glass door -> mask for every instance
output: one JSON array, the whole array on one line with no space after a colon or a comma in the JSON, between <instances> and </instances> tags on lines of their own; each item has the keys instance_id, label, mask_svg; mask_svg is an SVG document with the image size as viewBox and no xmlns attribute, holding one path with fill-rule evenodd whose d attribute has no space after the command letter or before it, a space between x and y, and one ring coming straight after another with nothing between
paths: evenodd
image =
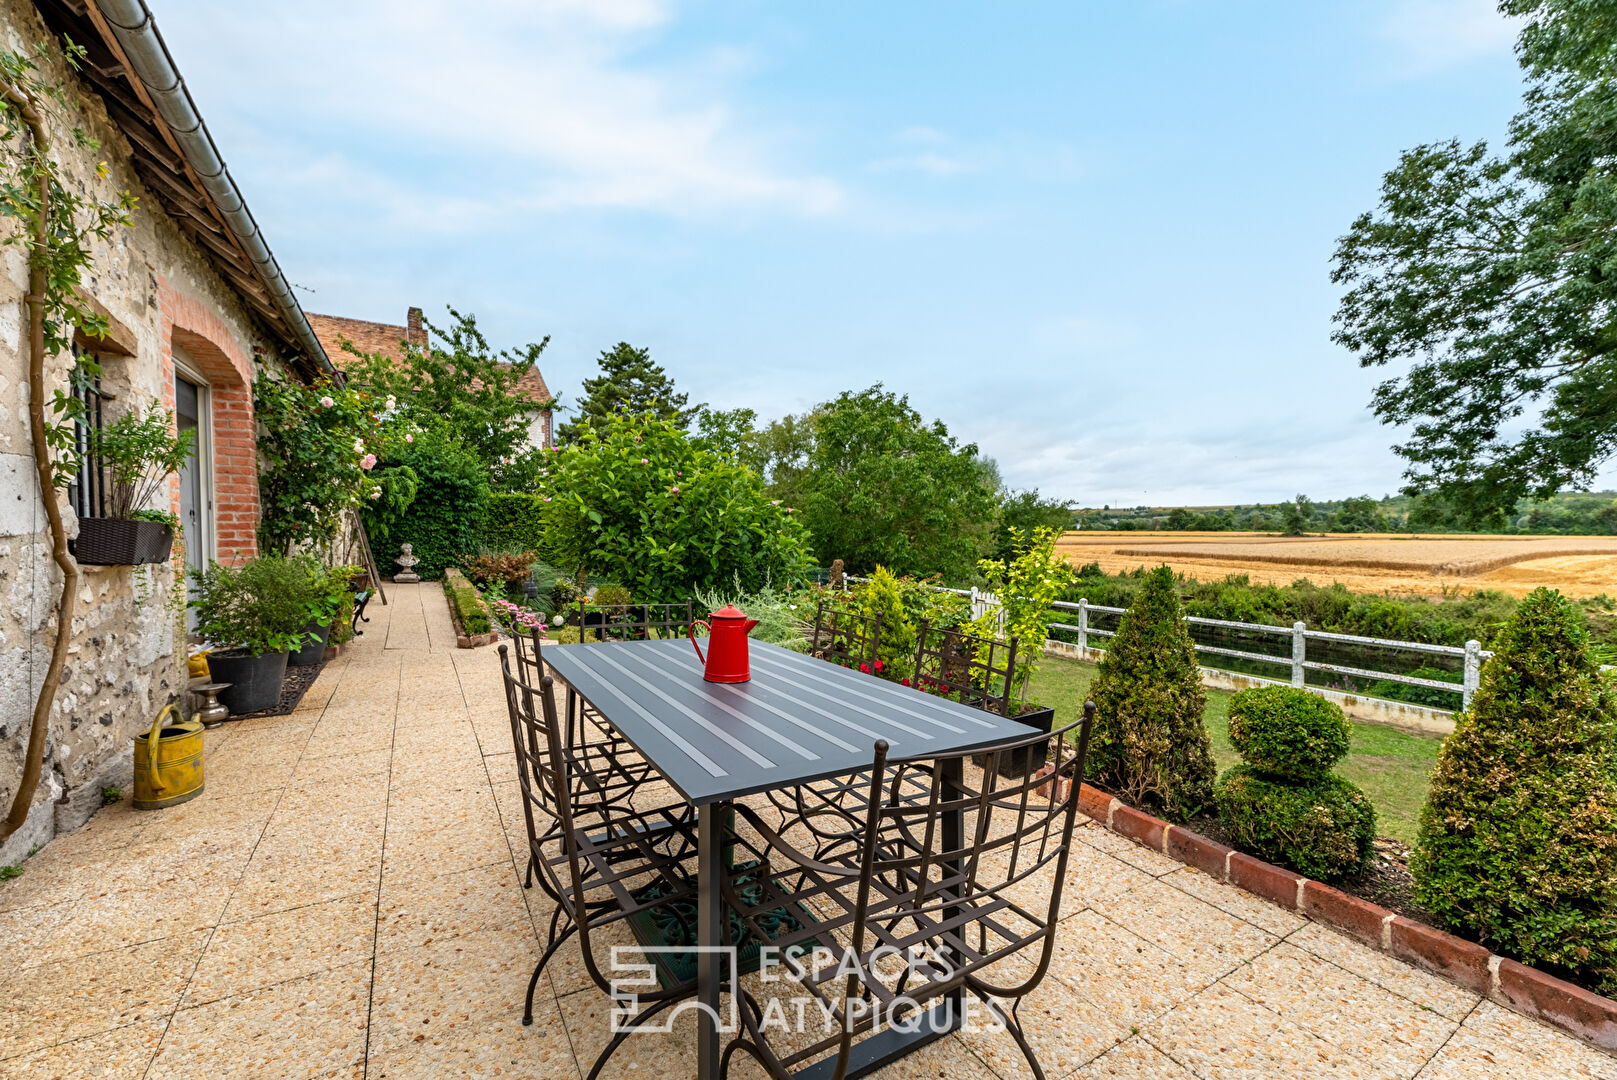
<instances>
[{"instance_id":1,"label":"glass door","mask_svg":"<svg viewBox=\"0 0 1617 1080\"><path fill-rule=\"evenodd\" d=\"M206 567L212 547L212 511L209 452L206 421L207 387L177 374L175 380L176 424L179 432L192 431L195 438L195 453L180 470L180 518L184 533L185 557L188 567L199 570ZM188 624L194 616L188 613Z\"/></svg>"}]
</instances>

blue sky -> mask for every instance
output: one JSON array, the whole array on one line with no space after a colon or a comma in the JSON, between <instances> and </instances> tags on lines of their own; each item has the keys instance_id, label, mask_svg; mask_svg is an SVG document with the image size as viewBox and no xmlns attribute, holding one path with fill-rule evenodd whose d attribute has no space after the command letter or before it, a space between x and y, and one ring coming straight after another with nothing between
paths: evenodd
<instances>
[{"instance_id":1,"label":"blue sky","mask_svg":"<svg viewBox=\"0 0 1617 1080\"><path fill-rule=\"evenodd\" d=\"M1401 467L1365 404L1376 379L1330 342L1329 253L1403 148L1449 136L1498 138L1520 99L1512 30L1486 0L1368 0L1334 3L1144 0L1123 4L676 3L671 0L496 0L475 4L294 0L246 9L198 0L160 0L157 20L278 258L308 310L399 322L407 305L474 310L496 343L553 337L542 366L550 386L571 401L600 351L623 339L649 348L694 400L778 415L880 380L998 460L1006 482L1094 505L1213 503L1390 493Z\"/></svg>"}]
</instances>

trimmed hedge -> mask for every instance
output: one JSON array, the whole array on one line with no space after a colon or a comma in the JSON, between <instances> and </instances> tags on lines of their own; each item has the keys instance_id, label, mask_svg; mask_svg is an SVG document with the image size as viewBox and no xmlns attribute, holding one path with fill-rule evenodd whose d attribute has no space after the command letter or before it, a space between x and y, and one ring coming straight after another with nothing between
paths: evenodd
<instances>
[{"instance_id":1,"label":"trimmed hedge","mask_svg":"<svg viewBox=\"0 0 1617 1080\"><path fill-rule=\"evenodd\" d=\"M544 517L544 500L538 496L520 493L494 493L489 496L487 512L482 531L482 545L490 548L540 551L545 530Z\"/></svg>"},{"instance_id":2,"label":"trimmed hedge","mask_svg":"<svg viewBox=\"0 0 1617 1080\"><path fill-rule=\"evenodd\" d=\"M446 595L460 622L462 631L469 636L487 633L492 629L489 612L480 594L467 578L457 569L450 567L444 570L443 585Z\"/></svg>"},{"instance_id":3,"label":"trimmed hedge","mask_svg":"<svg viewBox=\"0 0 1617 1080\"><path fill-rule=\"evenodd\" d=\"M1294 784L1267 777L1249 765L1234 766L1221 777L1215 790L1220 818L1234 847L1321 881L1332 881L1367 868L1374 855L1375 811L1368 797L1353 784L1333 774L1309 784Z\"/></svg>"},{"instance_id":4,"label":"trimmed hedge","mask_svg":"<svg viewBox=\"0 0 1617 1080\"><path fill-rule=\"evenodd\" d=\"M1266 686L1244 690L1234 695L1229 704L1229 740L1251 767L1272 777L1295 783L1310 783L1323 779L1349 751L1351 730L1341 707L1301 688Z\"/></svg>"},{"instance_id":5,"label":"trimmed hedge","mask_svg":"<svg viewBox=\"0 0 1617 1080\"><path fill-rule=\"evenodd\" d=\"M1500 634L1472 703L1440 750L1410 867L1415 881L1415 898L1451 929L1471 936L1520 962L1567 973L1583 985L1606 995L1617 993L1617 686L1598 670L1578 608L1557 592L1540 588L1529 595Z\"/></svg>"}]
</instances>

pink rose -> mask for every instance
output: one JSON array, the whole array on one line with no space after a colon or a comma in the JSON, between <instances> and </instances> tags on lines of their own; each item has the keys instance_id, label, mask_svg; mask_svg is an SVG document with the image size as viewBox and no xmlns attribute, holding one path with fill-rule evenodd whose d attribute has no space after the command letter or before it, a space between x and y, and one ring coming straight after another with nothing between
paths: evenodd
<instances>
[{"instance_id":1,"label":"pink rose","mask_svg":"<svg viewBox=\"0 0 1617 1080\"><path fill-rule=\"evenodd\" d=\"M407 433L405 436L405 441L409 443L413 443L413 434Z\"/></svg>"},{"instance_id":2,"label":"pink rose","mask_svg":"<svg viewBox=\"0 0 1617 1080\"><path fill-rule=\"evenodd\" d=\"M643 465L649 464L649 459L643 458L639 461Z\"/></svg>"},{"instance_id":3,"label":"pink rose","mask_svg":"<svg viewBox=\"0 0 1617 1080\"><path fill-rule=\"evenodd\" d=\"M367 471L372 469L377 462L376 456L372 453L367 453L360 463L361 468Z\"/></svg>"},{"instance_id":4,"label":"pink rose","mask_svg":"<svg viewBox=\"0 0 1617 1080\"><path fill-rule=\"evenodd\" d=\"M335 403L333 399L329 396L323 396L320 400L321 407L329 408L333 407Z\"/></svg>"}]
</instances>

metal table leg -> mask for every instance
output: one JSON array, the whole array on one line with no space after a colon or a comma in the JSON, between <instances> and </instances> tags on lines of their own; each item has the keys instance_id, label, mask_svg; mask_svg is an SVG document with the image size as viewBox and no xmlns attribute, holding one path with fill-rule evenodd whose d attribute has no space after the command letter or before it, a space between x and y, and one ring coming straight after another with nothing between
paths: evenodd
<instances>
[{"instance_id":1,"label":"metal table leg","mask_svg":"<svg viewBox=\"0 0 1617 1080\"><path fill-rule=\"evenodd\" d=\"M722 910L723 837L728 803L702 805L698 811L698 897L697 934L699 948L697 958L697 1001L704 1007L697 1010L697 1080L718 1080L720 1056L720 992L724 976L724 957L719 947L724 945Z\"/></svg>"},{"instance_id":2,"label":"metal table leg","mask_svg":"<svg viewBox=\"0 0 1617 1080\"><path fill-rule=\"evenodd\" d=\"M963 844L963 811L956 809L943 813L941 825L941 840L944 851L960 850ZM961 759L954 757L945 760L943 767L941 800L945 802L962 798L963 772ZM964 988L957 988L944 997L949 1023L957 1027L964 1022ZM957 860L947 860L945 864L950 873L958 873L960 867ZM943 913L946 920L959 914L959 908L949 908ZM962 958L954 957L950 962L959 963Z\"/></svg>"}]
</instances>

